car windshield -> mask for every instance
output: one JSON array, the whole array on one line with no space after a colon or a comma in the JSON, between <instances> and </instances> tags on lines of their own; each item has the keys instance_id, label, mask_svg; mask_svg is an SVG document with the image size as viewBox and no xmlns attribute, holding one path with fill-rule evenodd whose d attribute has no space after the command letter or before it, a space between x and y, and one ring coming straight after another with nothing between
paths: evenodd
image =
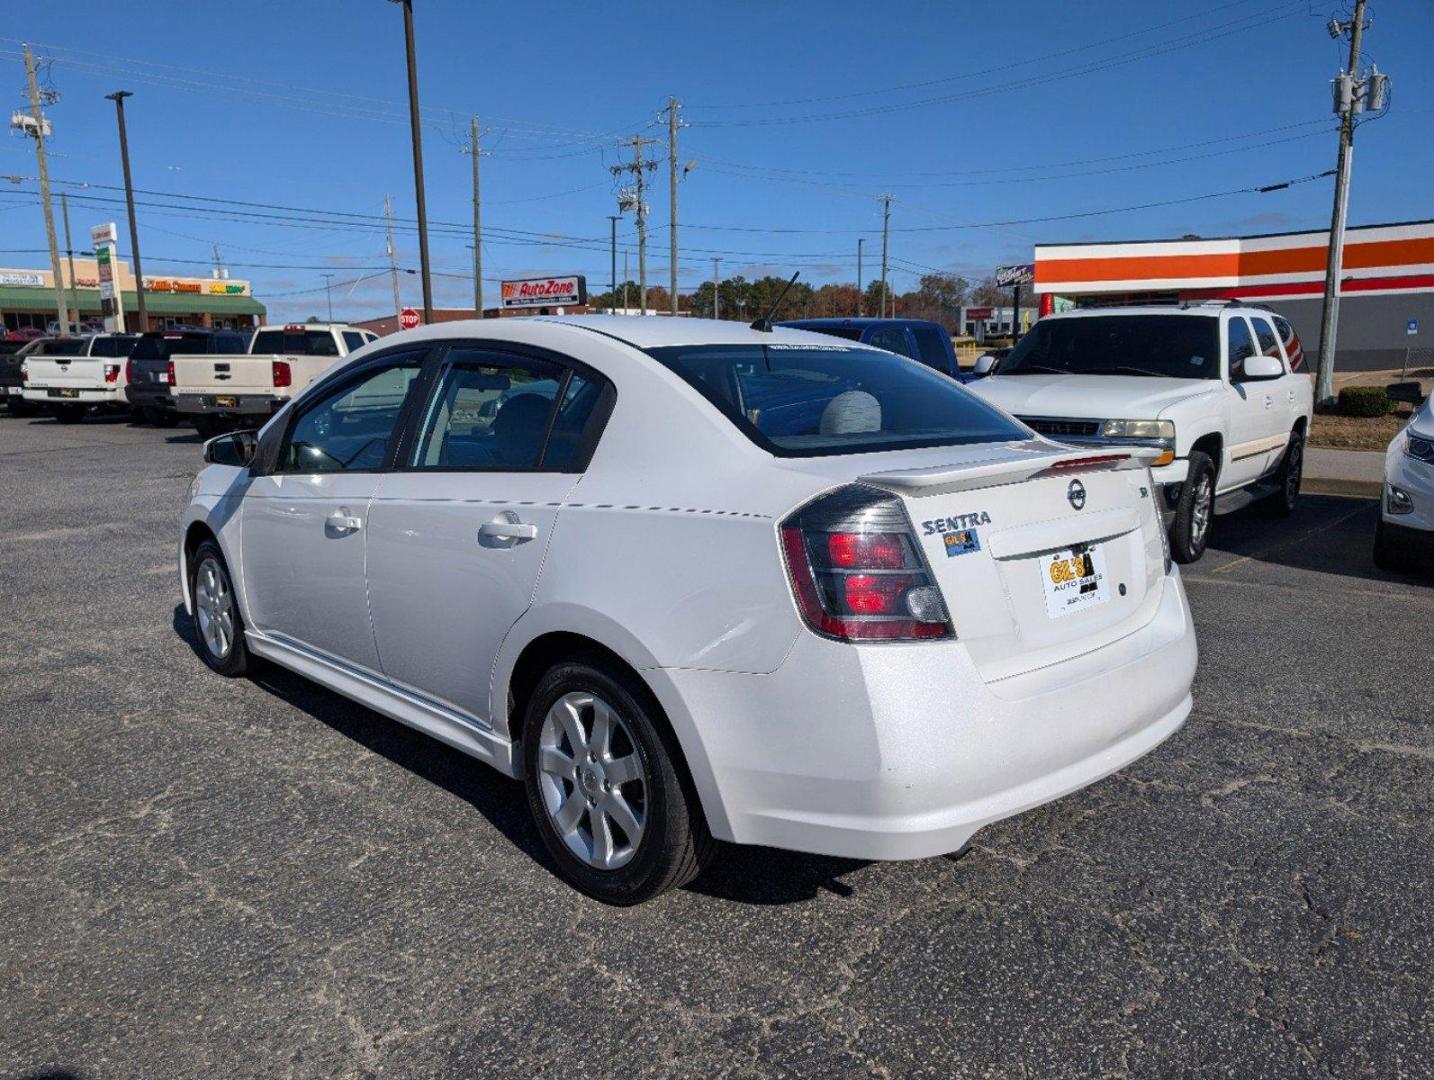
<instances>
[{"instance_id":1,"label":"car windshield","mask_svg":"<svg viewBox=\"0 0 1434 1080\"><path fill-rule=\"evenodd\" d=\"M759 446L778 456L817 456L1024 439L1029 434L996 409L969 394L961 385L919 363L858 346L775 344L764 345L677 346L648 349L649 354L691 384Z\"/></svg>"},{"instance_id":2,"label":"car windshield","mask_svg":"<svg viewBox=\"0 0 1434 1080\"><path fill-rule=\"evenodd\" d=\"M1037 322L999 366L999 376L1058 374L1146 376L1188 379L1219 378L1219 316L1169 314L1093 316L1047 319Z\"/></svg>"}]
</instances>

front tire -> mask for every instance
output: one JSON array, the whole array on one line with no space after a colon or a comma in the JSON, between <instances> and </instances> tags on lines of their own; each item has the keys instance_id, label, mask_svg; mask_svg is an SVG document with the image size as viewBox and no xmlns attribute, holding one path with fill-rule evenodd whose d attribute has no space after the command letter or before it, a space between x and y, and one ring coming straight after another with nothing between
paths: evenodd
<instances>
[{"instance_id":1,"label":"front tire","mask_svg":"<svg viewBox=\"0 0 1434 1080\"><path fill-rule=\"evenodd\" d=\"M226 677L242 677L249 670L250 658L244 636L244 624L238 607L235 589L221 550L213 540L206 540L199 545L191 559L191 592L192 622L202 658L211 669Z\"/></svg>"},{"instance_id":2,"label":"front tire","mask_svg":"<svg viewBox=\"0 0 1434 1080\"><path fill-rule=\"evenodd\" d=\"M1277 516L1287 517L1292 515L1297 503L1301 485L1304 450L1304 432L1295 429L1292 433L1279 469L1275 477L1279 487L1279 491L1266 500L1266 507Z\"/></svg>"},{"instance_id":3,"label":"front tire","mask_svg":"<svg viewBox=\"0 0 1434 1080\"><path fill-rule=\"evenodd\" d=\"M1399 528L1386 525L1382 513L1376 525L1373 556L1376 566L1381 570L1392 573L1407 573L1417 568L1419 559L1409 543L1407 534Z\"/></svg>"},{"instance_id":4,"label":"front tire","mask_svg":"<svg viewBox=\"0 0 1434 1080\"><path fill-rule=\"evenodd\" d=\"M529 698L523 726L523 757L529 807L542 840L564 879L585 894L612 905L629 906L644 902L694 879L708 858L713 845L695 795L680 771L680 751L673 736L642 688L596 659L579 658L557 664L544 675Z\"/></svg>"},{"instance_id":5,"label":"front tire","mask_svg":"<svg viewBox=\"0 0 1434 1080\"><path fill-rule=\"evenodd\" d=\"M1171 555L1175 562L1189 565L1201 558L1207 546L1214 515L1215 481L1214 464L1206 454L1195 450L1190 454L1187 478L1182 484L1174 521L1170 531Z\"/></svg>"}]
</instances>

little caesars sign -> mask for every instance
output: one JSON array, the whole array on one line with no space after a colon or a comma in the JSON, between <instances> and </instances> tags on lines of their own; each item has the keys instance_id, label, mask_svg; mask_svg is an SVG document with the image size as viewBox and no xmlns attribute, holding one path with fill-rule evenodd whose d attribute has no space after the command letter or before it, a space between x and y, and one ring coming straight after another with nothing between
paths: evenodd
<instances>
[{"instance_id":1,"label":"little caesars sign","mask_svg":"<svg viewBox=\"0 0 1434 1080\"><path fill-rule=\"evenodd\" d=\"M585 305L587 298L585 278L579 274L570 276L526 279L501 282L501 307L506 310Z\"/></svg>"}]
</instances>

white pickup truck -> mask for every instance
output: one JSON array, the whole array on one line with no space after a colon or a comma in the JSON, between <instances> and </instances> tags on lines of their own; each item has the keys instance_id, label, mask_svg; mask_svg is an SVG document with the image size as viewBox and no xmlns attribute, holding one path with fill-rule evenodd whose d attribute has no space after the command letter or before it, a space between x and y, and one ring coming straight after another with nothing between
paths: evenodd
<instances>
[{"instance_id":1,"label":"white pickup truck","mask_svg":"<svg viewBox=\"0 0 1434 1080\"><path fill-rule=\"evenodd\" d=\"M109 411L129 409L125 395L126 377L126 360L138 340L138 335L102 334L48 338L39 341L22 363L22 398L29 407L52 412L60 422L69 423L80 419L93 408Z\"/></svg>"},{"instance_id":2,"label":"white pickup truck","mask_svg":"<svg viewBox=\"0 0 1434 1080\"><path fill-rule=\"evenodd\" d=\"M1156 499L1168 525L1172 556L1184 564L1200 559L1208 542L1213 516L1264 498L1275 513L1291 514L1299 493L1304 448L1313 409L1313 387L1298 338L1288 320L1263 307L1220 301L1173 306L1093 308L1043 317L997 367L994 375L973 382L969 389L1052 439L1081 446L1157 446L1162 452L1152 470Z\"/></svg>"},{"instance_id":3,"label":"white pickup truck","mask_svg":"<svg viewBox=\"0 0 1434 1080\"><path fill-rule=\"evenodd\" d=\"M261 425L332 363L376 339L377 335L345 324L304 323L257 328L246 355L172 355L174 382L172 393L179 413L188 417L204 439L240 427Z\"/></svg>"}]
</instances>

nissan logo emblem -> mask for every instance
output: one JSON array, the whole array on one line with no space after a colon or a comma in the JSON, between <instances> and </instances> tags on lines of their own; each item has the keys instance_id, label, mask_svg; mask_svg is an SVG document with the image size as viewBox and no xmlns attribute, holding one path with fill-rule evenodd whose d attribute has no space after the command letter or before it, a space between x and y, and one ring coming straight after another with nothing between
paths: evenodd
<instances>
[{"instance_id":1,"label":"nissan logo emblem","mask_svg":"<svg viewBox=\"0 0 1434 1080\"><path fill-rule=\"evenodd\" d=\"M1073 479L1068 486L1067 498L1071 506L1078 511L1084 507L1087 495L1085 487L1079 479Z\"/></svg>"}]
</instances>

